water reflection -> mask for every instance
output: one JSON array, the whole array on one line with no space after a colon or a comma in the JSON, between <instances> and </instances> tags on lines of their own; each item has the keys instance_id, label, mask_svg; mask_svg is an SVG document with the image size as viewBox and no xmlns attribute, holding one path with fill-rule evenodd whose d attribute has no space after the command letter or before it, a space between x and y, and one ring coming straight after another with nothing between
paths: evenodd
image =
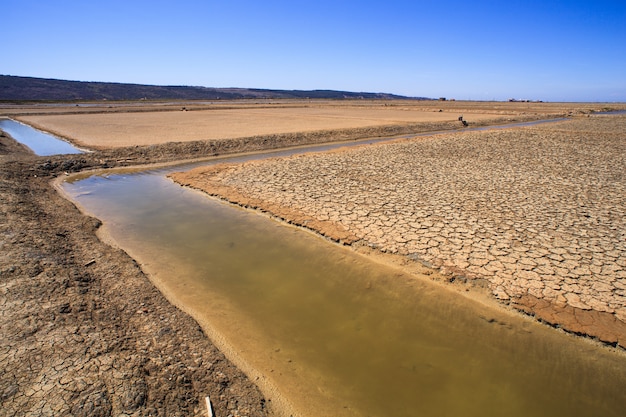
<instances>
[{"instance_id":1,"label":"water reflection","mask_svg":"<svg viewBox=\"0 0 626 417\"><path fill-rule=\"evenodd\" d=\"M11 119L0 119L0 129L6 132L14 139L30 148L36 155L43 156L47 156L61 154L75 154L84 152L69 143L54 136L36 129L30 126Z\"/></svg>"}]
</instances>

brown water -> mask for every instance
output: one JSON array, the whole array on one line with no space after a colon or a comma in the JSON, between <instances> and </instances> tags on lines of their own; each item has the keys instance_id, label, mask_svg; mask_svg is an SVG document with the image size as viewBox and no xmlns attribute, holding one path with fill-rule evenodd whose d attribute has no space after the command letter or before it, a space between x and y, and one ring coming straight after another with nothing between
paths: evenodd
<instances>
[{"instance_id":1,"label":"brown water","mask_svg":"<svg viewBox=\"0 0 626 417\"><path fill-rule=\"evenodd\" d=\"M215 332L219 344L262 385L275 386L303 415L422 416L622 416L626 405L626 357L512 314L494 310L431 283L409 277L392 268L382 266L306 232L280 224L268 218L233 207L182 188L163 177L165 170L147 173L95 176L63 185L65 190L84 208L104 221L114 239L138 260L166 292Z\"/></svg>"}]
</instances>

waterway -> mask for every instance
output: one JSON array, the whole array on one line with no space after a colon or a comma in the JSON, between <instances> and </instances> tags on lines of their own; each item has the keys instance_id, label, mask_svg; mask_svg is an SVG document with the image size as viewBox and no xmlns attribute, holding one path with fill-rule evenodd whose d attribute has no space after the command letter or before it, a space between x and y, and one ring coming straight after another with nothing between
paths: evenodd
<instances>
[{"instance_id":1,"label":"waterway","mask_svg":"<svg viewBox=\"0 0 626 417\"><path fill-rule=\"evenodd\" d=\"M67 141L45 132L41 131L30 126L11 119L6 119L0 118L0 129L6 132L14 139L30 148L36 155L43 156L47 156L59 154L72 154L83 153L84 151L75 147Z\"/></svg>"},{"instance_id":2,"label":"waterway","mask_svg":"<svg viewBox=\"0 0 626 417\"><path fill-rule=\"evenodd\" d=\"M108 235L139 262L170 300L192 314L224 351L260 385L271 399L286 398L297 414L308 416L564 416L622 416L626 399L626 356L537 323L519 315L482 304L436 284L373 261L312 234L178 186L164 176L170 171L191 169L190 165L139 172L107 172L77 178L63 185L64 191L88 212L104 221Z\"/></svg>"}]
</instances>

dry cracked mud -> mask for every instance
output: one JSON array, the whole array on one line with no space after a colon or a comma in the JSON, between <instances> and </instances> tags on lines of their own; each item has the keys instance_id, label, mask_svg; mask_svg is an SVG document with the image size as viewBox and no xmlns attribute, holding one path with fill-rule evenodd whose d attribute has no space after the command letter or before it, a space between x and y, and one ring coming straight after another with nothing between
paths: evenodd
<instances>
[{"instance_id":1,"label":"dry cracked mud","mask_svg":"<svg viewBox=\"0 0 626 417\"><path fill-rule=\"evenodd\" d=\"M452 279L485 279L494 296L545 321L573 332L592 336L612 345L626 346L626 116L596 116L555 123L512 129L451 133L337 151L205 168L173 175L175 180L240 205L259 209L347 244L367 245L383 252L405 255L438 268Z\"/></svg>"}]
</instances>

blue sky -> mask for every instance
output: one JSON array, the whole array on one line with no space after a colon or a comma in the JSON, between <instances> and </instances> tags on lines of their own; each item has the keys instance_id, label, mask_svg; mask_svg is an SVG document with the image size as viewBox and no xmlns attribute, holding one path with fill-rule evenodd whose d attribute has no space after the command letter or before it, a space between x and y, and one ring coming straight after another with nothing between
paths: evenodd
<instances>
[{"instance_id":1,"label":"blue sky","mask_svg":"<svg viewBox=\"0 0 626 417\"><path fill-rule=\"evenodd\" d=\"M396 0L376 1L330 0L300 1L100 0L0 0L2 50L0 74L88 81L102 81L165 85L196 85L212 87L241 87L283 89L324 89L395 93L400 95L480 100L517 98L550 101L626 101L626 0L518 1Z\"/></svg>"}]
</instances>

